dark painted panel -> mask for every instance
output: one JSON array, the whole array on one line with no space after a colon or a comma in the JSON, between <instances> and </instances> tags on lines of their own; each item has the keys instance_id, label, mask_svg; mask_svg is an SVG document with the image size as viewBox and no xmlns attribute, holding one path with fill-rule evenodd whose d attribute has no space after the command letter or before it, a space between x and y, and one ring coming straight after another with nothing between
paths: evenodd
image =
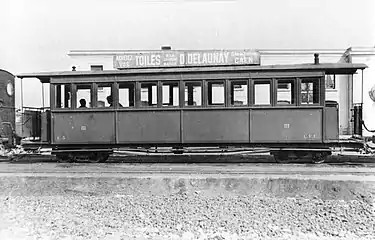
<instances>
[{"instance_id":1,"label":"dark painted panel","mask_svg":"<svg viewBox=\"0 0 375 240\"><path fill-rule=\"evenodd\" d=\"M176 111L172 112L168 111L162 112L149 112L118 112L118 139L119 143L135 143L139 142L162 143L170 143L168 142L176 143L180 143L180 111Z\"/></svg>"},{"instance_id":2,"label":"dark painted panel","mask_svg":"<svg viewBox=\"0 0 375 240\"><path fill-rule=\"evenodd\" d=\"M193 111L185 110L183 113L183 137L185 143L213 142L249 142L249 110L225 110Z\"/></svg>"},{"instance_id":3,"label":"dark painted panel","mask_svg":"<svg viewBox=\"0 0 375 240\"><path fill-rule=\"evenodd\" d=\"M285 109L280 109L260 110L251 110L251 140L253 143L260 142L322 142L322 109L295 109L291 110Z\"/></svg>"},{"instance_id":4,"label":"dark painted panel","mask_svg":"<svg viewBox=\"0 0 375 240\"><path fill-rule=\"evenodd\" d=\"M325 117L326 125L326 140L335 140L339 139L339 126L338 121L339 115L338 108L334 107L327 107L325 111L326 111Z\"/></svg>"},{"instance_id":5,"label":"dark painted panel","mask_svg":"<svg viewBox=\"0 0 375 240\"><path fill-rule=\"evenodd\" d=\"M14 76L10 73L6 71L0 69L0 137L11 139L14 133L11 131L16 129L15 122L15 85ZM9 95L7 90L14 90L9 93L12 95ZM13 86L13 88L8 88L8 84L12 84L9 86Z\"/></svg>"},{"instance_id":6,"label":"dark painted panel","mask_svg":"<svg viewBox=\"0 0 375 240\"><path fill-rule=\"evenodd\" d=\"M59 144L82 143L87 143L104 144L115 143L114 116L114 112L81 112L79 113L75 112L73 113L52 113L53 120L54 142Z\"/></svg>"}]
</instances>

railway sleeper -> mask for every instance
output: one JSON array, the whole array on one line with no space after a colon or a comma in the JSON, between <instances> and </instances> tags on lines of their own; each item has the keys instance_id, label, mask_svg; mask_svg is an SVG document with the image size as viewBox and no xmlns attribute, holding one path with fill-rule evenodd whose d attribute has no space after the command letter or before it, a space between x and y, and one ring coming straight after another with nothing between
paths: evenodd
<instances>
[{"instance_id":1,"label":"railway sleeper","mask_svg":"<svg viewBox=\"0 0 375 240\"><path fill-rule=\"evenodd\" d=\"M277 150L270 150L270 154L274 156L276 162L281 163L289 163L293 161L306 159L310 159L312 163L317 164L323 163L329 155L333 154L332 153L330 149L279 149Z\"/></svg>"}]
</instances>

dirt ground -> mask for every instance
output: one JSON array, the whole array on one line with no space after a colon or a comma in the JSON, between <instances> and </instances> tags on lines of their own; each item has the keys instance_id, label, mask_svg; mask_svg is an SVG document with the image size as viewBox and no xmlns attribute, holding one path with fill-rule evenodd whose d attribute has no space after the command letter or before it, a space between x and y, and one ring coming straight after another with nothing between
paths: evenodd
<instances>
[{"instance_id":1,"label":"dirt ground","mask_svg":"<svg viewBox=\"0 0 375 240\"><path fill-rule=\"evenodd\" d=\"M115 172L104 174L97 173L89 176L84 173L73 177L64 175L42 176L31 172L26 176L9 172L0 176L0 239L375 239L375 197L375 181L371 181L372 174L363 174L363 180L358 180L362 175L351 173L336 179L309 177L304 174L294 175L289 178L284 176L251 174L234 175L216 174L164 174L133 175L125 177Z\"/></svg>"}]
</instances>

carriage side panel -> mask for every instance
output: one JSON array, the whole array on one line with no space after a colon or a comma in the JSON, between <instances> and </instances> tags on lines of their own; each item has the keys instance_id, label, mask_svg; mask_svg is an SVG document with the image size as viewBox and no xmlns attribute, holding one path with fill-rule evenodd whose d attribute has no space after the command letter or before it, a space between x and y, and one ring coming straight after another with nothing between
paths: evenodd
<instances>
[{"instance_id":1,"label":"carriage side panel","mask_svg":"<svg viewBox=\"0 0 375 240\"><path fill-rule=\"evenodd\" d=\"M183 115L183 139L184 143L249 143L249 109L236 110L232 109L218 110L209 109L211 110L203 109L205 110L184 110Z\"/></svg>"},{"instance_id":2,"label":"carriage side panel","mask_svg":"<svg viewBox=\"0 0 375 240\"><path fill-rule=\"evenodd\" d=\"M56 144L111 144L115 143L115 127L114 120L115 112L58 112L52 113L53 123L53 143Z\"/></svg>"},{"instance_id":3,"label":"carriage side panel","mask_svg":"<svg viewBox=\"0 0 375 240\"><path fill-rule=\"evenodd\" d=\"M118 111L118 141L120 144L151 143L180 143L180 113L179 109L174 111Z\"/></svg>"},{"instance_id":4,"label":"carriage side panel","mask_svg":"<svg viewBox=\"0 0 375 240\"><path fill-rule=\"evenodd\" d=\"M295 109L255 109L251 110L251 143L302 143L315 142L322 143L322 113L323 109Z\"/></svg>"}]
</instances>

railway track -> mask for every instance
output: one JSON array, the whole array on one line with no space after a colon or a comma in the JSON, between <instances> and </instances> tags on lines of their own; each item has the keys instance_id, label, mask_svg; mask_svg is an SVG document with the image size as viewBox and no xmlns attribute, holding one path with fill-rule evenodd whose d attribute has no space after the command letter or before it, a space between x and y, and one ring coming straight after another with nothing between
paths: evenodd
<instances>
[{"instance_id":1,"label":"railway track","mask_svg":"<svg viewBox=\"0 0 375 240\"><path fill-rule=\"evenodd\" d=\"M250 155L156 155L111 155L105 163L276 163L276 162L272 155L262 154L255 155ZM346 164L344 165L354 164L375 163L375 155L353 154L342 154L344 155L336 154L328 157L324 162L328 164ZM20 154L9 157L0 157L0 162L21 163L41 163L46 162L55 163L60 161L53 155L33 154ZM311 159L302 159L296 160L291 159L289 163L310 163ZM80 163L92 163L92 161L86 160L81 160Z\"/></svg>"}]
</instances>

